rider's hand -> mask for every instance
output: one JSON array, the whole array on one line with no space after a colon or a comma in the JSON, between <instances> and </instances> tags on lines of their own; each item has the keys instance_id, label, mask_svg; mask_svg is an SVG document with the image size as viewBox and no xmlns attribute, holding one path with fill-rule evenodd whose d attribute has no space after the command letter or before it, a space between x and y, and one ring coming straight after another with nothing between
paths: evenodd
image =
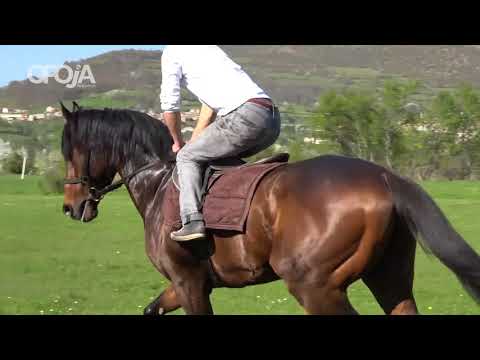
<instances>
[{"instance_id":1,"label":"rider's hand","mask_svg":"<svg viewBox=\"0 0 480 360\"><path fill-rule=\"evenodd\" d=\"M182 141L181 143L174 143L172 146L172 151L175 153L177 153L185 144L186 143Z\"/></svg>"}]
</instances>

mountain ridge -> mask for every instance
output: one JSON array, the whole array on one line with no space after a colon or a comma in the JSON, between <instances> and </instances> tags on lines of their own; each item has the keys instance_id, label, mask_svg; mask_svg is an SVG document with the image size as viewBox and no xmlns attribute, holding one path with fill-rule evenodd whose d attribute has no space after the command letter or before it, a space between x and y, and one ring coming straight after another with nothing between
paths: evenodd
<instances>
[{"instance_id":1,"label":"mountain ridge","mask_svg":"<svg viewBox=\"0 0 480 360\"><path fill-rule=\"evenodd\" d=\"M468 45L431 46L423 45L281 45L226 45L221 47L237 62L277 101L304 104L313 104L324 91L349 87L377 87L385 80L392 78L408 78L422 80L426 85L428 94L443 88L455 87L464 82L468 82L475 86L480 86L480 45ZM101 94L114 90L126 90L122 96L130 96L130 103L137 103L144 107L158 107L158 97L161 81L161 51L125 49L109 52L89 58L64 63L73 66L89 63L96 80L96 86L92 88L78 88L68 89L52 80L47 84L33 84L27 80L13 81L7 86L0 89L0 105L27 108L52 104L59 99L70 100ZM188 101L194 98L186 94Z\"/></svg>"}]
</instances>

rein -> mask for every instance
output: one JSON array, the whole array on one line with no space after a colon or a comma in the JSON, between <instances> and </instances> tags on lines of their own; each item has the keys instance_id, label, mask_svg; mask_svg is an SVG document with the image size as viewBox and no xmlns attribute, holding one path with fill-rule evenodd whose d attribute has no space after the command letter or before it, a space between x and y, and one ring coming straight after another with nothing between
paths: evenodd
<instances>
[{"instance_id":1,"label":"rein","mask_svg":"<svg viewBox=\"0 0 480 360\"><path fill-rule=\"evenodd\" d=\"M132 173L126 176L122 179L102 188L103 189L98 189L94 186L92 186L91 177L90 179L89 172L90 154L89 152L85 172L87 175L82 176L78 178L68 179L64 179L64 184L81 184L89 187L89 196L86 201L100 202L106 194L121 187L123 185L128 185L132 178L144 171L151 168L157 164L157 162L150 163L138 169Z\"/></svg>"}]
</instances>

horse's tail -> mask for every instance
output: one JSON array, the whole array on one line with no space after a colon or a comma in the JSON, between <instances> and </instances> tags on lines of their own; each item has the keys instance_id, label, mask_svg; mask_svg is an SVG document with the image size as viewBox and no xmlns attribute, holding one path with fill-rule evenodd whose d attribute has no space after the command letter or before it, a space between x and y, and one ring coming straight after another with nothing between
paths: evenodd
<instances>
[{"instance_id":1,"label":"horse's tail","mask_svg":"<svg viewBox=\"0 0 480 360\"><path fill-rule=\"evenodd\" d=\"M416 237L423 248L427 253L431 253L436 257L455 274L466 290L476 301L480 304L480 257L453 228L441 210L427 193L416 183L391 173L384 173L384 178L393 196L396 211L406 221L412 234Z\"/></svg>"}]
</instances>

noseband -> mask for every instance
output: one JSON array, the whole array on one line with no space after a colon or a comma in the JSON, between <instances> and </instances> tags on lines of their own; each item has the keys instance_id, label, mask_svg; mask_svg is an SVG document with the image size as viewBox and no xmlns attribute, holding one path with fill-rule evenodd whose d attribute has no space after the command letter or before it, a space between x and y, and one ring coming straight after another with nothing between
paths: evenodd
<instances>
[{"instance_id":1,"label":"noseband","mask_svg":"<svg viewBox=\"0 0 480 360\"><path fill-rule=\"evenodd\" d=\"M64 179L64 184L81 184L88 187L89 191L89 196L87 200L98 202L103 199L104 195L122 186L125 182L124 180L120 180L109 185L101 189L97 189L96 187L91 185L91 181L89 176L83 176L79 178L68 179ZM154 164L150 164L150 168ZM131 175L136 175L135 173Z\"/></svg>"},{"instance_id":2,"label":"noseband","mask_svg":"<svg viewBox=\"0 0 480 360\"><path fill-rule=\"evenodd\" d=\"M85 168L85 173L86 175L76 178L69 179L67 178L64 179L64 184L81 184L88 187L89 191L89 196L86 201L100 202L106 194L112 191L117 189L123 185L128 185L131 179L139 173L151 168L157 164L157 162L150 163L138 169L132 173L126 176L122 179L102 188L103 189L97 189L92 183L91 178L89 175L90 153L89 151L88 157Z\"/></svg>"}]
</instances>

